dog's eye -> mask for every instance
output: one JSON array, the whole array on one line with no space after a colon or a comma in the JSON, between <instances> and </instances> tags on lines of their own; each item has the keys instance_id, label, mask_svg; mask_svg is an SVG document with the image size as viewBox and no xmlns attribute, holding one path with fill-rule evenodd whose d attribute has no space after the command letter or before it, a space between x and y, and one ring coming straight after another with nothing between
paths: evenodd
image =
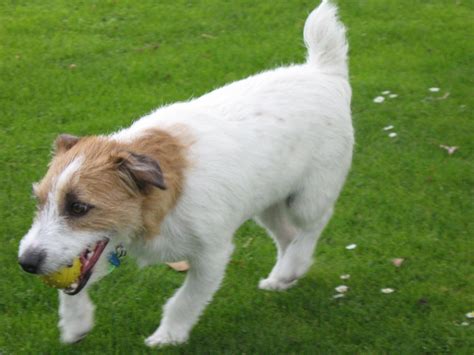
<instances>
[{"instance_id":1,"label":"dog's eye","mask_svg":"<svg viewBox=\"0 0 474 355\"><path fill-rule=\"evenodd\" d=\"M69 206L69 211L72 216L74 216L78 217L83 216L90 210L91 206L87 204L80 202L72 202Z\"/></svg>"}]
</instances>

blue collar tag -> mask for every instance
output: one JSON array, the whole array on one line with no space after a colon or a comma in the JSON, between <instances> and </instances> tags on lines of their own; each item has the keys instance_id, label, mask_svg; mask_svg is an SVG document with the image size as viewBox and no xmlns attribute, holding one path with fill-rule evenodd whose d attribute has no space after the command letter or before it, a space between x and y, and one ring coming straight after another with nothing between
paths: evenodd
<instances>
[{"instance_id":1,"label":"blue collar tag","mask_svg":"<svg viewBox=\"0 0 474 355\"><path fill-rule=\"evenodd\" d=\"M113 252L108 255L108 257L109 263L115 267L116 267L120 266L121 262L116 252Z\"/></svg>"},{"instance_id":2,"label":"blue collar tag","mask_svg":"<svg viewBox=\"0 0 474 355\"><path fill-rule=\"evenodd\" d=\"M123 245L119 244L115 249L116 250L108 254L108 260L110 264L109 272L110 270L110 272L114 270L115 268L119 267L121 263L120 259L126 255L126 251Z\"/></svg>"}]
</instances>

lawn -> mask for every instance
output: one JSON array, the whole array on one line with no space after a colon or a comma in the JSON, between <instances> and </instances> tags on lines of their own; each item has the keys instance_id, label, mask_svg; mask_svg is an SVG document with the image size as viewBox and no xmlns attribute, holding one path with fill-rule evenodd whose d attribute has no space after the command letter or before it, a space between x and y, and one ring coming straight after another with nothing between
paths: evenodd
<instances>
[{"instance_id":1,"label":"lawn","mask_svg":"<svg viewBox=\"0 0 474 355\"><path fill-rule=\"evenodd\" d=\"M236 249L222 286L194 330L187 345L162 349L162 353L256 353L260 354L293 353L472 353L474 349L474 322L464 315L474 309L474 211L473 206L474 2L462 0L340 0L341 18L349 28L351 82L353 89L353 116L357 141L352 169L333 218L317 246L316 261L307 276L288 292L274 293L257 290L258 280L270 272L275 256L274 246L263 230L250 221L243 225L235 237ZM93 288L92 297L97 304L96 328L82 343L65 347L58 342L56 292L20 270L16 258L19 240L29 227L35 207L31 195L31 184L45 173L53 139L61 131L80 135L111 132L130 123L159 105L200 95L226 83L272 67L305 60L301 31L306 17L318 1L301 0L283 1L183 1L96 1L34 0L30 1L3 1L0 5L0 211L1 215L0 354L47 353L127 354L152 352L142 342L158 326L163 304L185 277L162 265L139 270L131 260ZM335 288L342 284L350 286L345 298L334 299ZM379 103L372 102L385 89L398 96ZM460 147L451 156L441 145ZM393 257L405 259L399 268L392 264ZM393 294L382 294L380 288L394 288ZM344 248L353 242L358 246L351 251ZM340 280L340 274L351 274L348 280ZM382 129L389 125L395 126L390 132ZM439 92L428 91L433 87L441 88Z\"/></svg>"}]
</instances>

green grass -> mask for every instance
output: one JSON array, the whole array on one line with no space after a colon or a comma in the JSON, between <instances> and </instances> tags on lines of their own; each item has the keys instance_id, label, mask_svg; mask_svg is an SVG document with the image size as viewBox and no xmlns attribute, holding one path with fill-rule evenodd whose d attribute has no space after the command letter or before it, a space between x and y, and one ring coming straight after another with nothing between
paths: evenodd
<instances>
[{"instance_id":1,"label":"green grass","mask_svg":"<svg viewBox=\"0 0 474 355\"><path fill-rule=\"evenodd\" d=\"M351 80L354 94L353 115L357 141L353 167L332 219L318 245L316 263L295 288L283 293L259 292L256 283L270 271L276 255L271 240L252 221L245 224L235 237L237 247L222 287L194 330L188 345L164 349L162 353L376 353L472 353L474 348L474 321L467 326L458 326L474 308L473 148L474 2L459 0L354 0L341 2L341 17L348 27L351 50ZM138 271L132 260L95 287L91 294L97 305L97 327L82 343L68 347L58 344L56 292L20 270L16 263L17 244L30 225L35 205L30 198L31 184L45 173L52 141L60 131L81 135L114 131L162 104L197 96L223 84L284 63L301 62L305 55L301 32L307 14L317 3L309 0L275 1L149 1L9 1L0 3L0 211L1 215L0 354L59 353L147 353L143 340L158 326L163 304L184 278L161 265ZM338 275L351 273L347 298L333 301L334 287L342 283ZM377 105L371 101L385 89L397 93L399 97ZM381 128L392 123L399 137L391 140ZM459 145L460 149L450 157L438 144ZM402 256L406 260L401 268L394 268L389 259ZM394 287L395 293L385 296L378 291L383 287ZM343 248L351 242L359 245L353 252ZM427 92L433 85L442 88L440 93Z\"/></svg>"}]
</instances>

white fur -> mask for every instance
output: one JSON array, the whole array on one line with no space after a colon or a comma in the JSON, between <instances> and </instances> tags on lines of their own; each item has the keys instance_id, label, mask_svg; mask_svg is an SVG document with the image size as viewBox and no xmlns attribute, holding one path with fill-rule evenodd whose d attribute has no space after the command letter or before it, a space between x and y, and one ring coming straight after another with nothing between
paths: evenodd
<instances>
[{"instance_id":1,"label":"white fur","mask_svg":"<svg viewBox=\"0 0 474 355\"><path fill-rule=\"evenodd\" d=\"M79 156L72 161L60 174L55 183L53 188L54 194L54 200L57 200L58 192L62 190L67 183L76 177L75 173L79 171L84 159L83 156Z\"/></svg>"},{"instance_id":2,"label":"white fur","mask_svg":"<svg viewBox=\"0 0 474 355\"><path fill-rule=\"evenodd\" d=\"M308 62L325 68L326 72L343 75L347 77L348 73L346 63L348 47L345 36L345 27L339 22L334 20L337 16L337 8L327 3L327 1L323 1L323 4L310 14L305 24L304 31L304 40L308 50Z\"/></svg>"},{"instance_id":3,"label":"white fur","mask_svg":"<svg viewBox=\"0 0 474 355\"><path fill-rule=\"evenodd\" d=\"M59 308L59 312L60 320L58 324L61 334L61 341L64 343L74 343L80 340L93 328L94 322L94 312L95 308L88 295L87 292L83 291L73 297L66 294L59 290L59 299L60 303Z\"/></svg>"},{"instance_id":4,"label":"white fur","mask_svg":"<svg viewBox=\"0 0 474 355\"><path fill-rule=\"evenodd\" d=\"M124 141L139 138L151 128L172 129L178 125L187 127L195 141L188 153L191 166L186 172L184 190L176 206L164 219L159 237L149 240L121 238L129 251L142 265L187 259L191 266L184 284L166 304L160 326L145 342L150 346L185 342L203 310L219 286L233 249L232 237L236 229L247 219L254 218L267 229L277 245L278 255L276 264L268 277L260 282L260 288L268 290L283 290L294 285L311 265L313 252L320 234L331 217L334 204L342 187L351 163L353 142L353 132L350 109L351 91L347 78L347 47L343 26L337 20L335 7L325 0L309 17L305 26L304 35L308 50L308 63L268 71L228 85L192 101L163 107L136 122L130 127L114 134L109 138ZM61 325L63 341L70 342L91 327L92 312L89 298L61 296ZM84 320L71 320L79 305L85 305L87 316Z\"/></svg>"}]
</instances>

